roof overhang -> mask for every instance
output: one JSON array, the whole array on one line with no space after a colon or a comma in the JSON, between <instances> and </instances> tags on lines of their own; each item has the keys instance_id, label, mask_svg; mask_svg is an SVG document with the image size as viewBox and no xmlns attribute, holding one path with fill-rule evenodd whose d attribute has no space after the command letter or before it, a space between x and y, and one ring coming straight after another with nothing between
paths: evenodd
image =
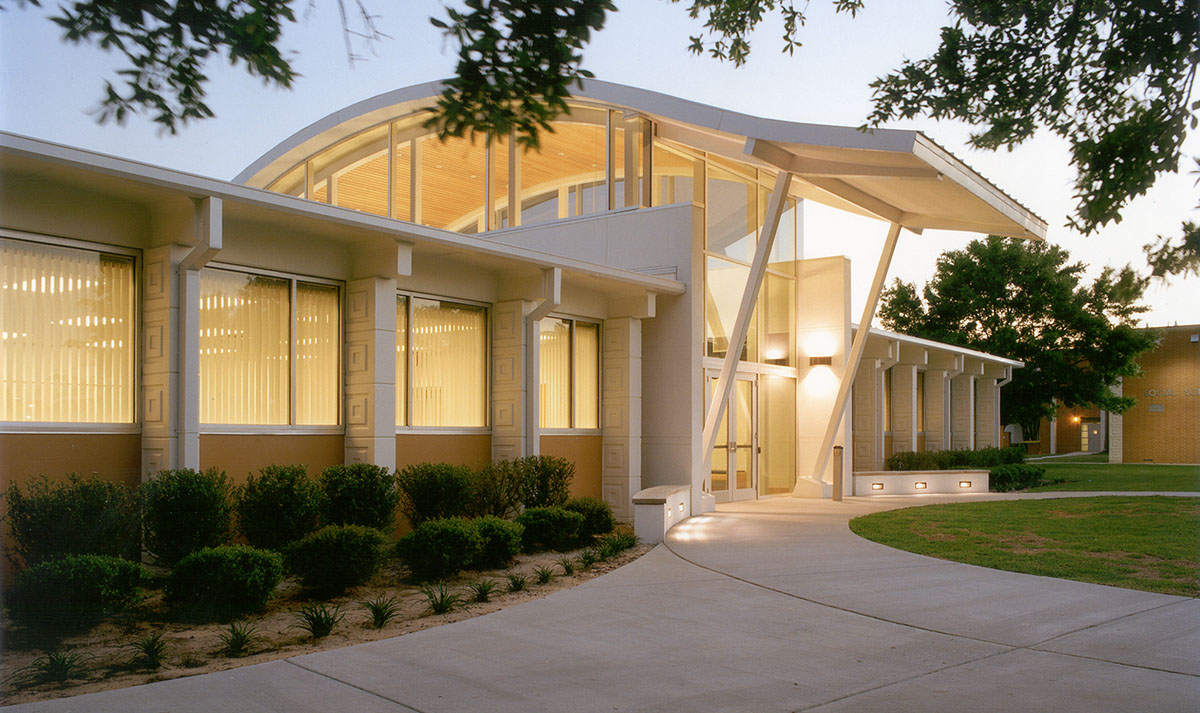
<instances>
[{"instance_id":1,"label":"roof overhang","mask_svg":"<svg viewBox=\"0 0 1200 713\"><path fill-rule=\"evenodd\" d=\"M926 349L968 357L987 363L1016 368L1021 368L1025 366L1024 361L1015 360L967 348L872 327L868 335L869 340L887 340ZM860 327L856 324L851 324L851 328L855 333Z\"/></svg>"},{"instance_id":2,"label":"roof overhang","mask_svg":"<svg viewBox=\"0 0 1200 713\"><path fill-rule=\"evenodd\" d=\"M799 196L851 212L899 224L912 230L937 229L977 232L1032 239L1044 239L1047 223L920 132L885 129L862 131L849 127L791 122L750 116L654 92L596 80L587 80L573 98L578 102L596 101L656 120L659 137L771 169L792 171ZM340 140L388 120L432 107L445 85L438 81L387 92L326 116L276 145L233 180L262 188L285 171Z\"/></svg>"},{"instance_id":3,"label":"roof overhang","mask_svg":"<svg viewBox=\"0 0 1200 713\"><path fill-rule=\"evenodd\" d=\"M621 297L649 293L672 295L685 293L686 285L674 279L590 263L471 236L315 202L226 181L204 177L21 136L0 132L0 189L9 181L34 181L99 194L124 204L143 207L148 215L191 208L191 202L210 197L223 199L225 219L285 229L299 228L320 239L366 249L403 243L411 245L415 261L422 257L453 262L493 272L531 271L558 267L566 279L604 294ZM186 245L195 237L189 233L171 238Z\"/></svg>"}]
</instances>

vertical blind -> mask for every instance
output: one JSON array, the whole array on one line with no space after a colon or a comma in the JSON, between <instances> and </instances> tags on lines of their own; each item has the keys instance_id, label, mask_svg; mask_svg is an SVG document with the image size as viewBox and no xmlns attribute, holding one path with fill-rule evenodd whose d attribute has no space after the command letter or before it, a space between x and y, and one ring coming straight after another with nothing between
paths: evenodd
<instances>
[{"instance_id":1,"label":"vertical blind","mask_svg":"<svg viewBox=\"0 0 1200 713\"><path fill-rule=\"evenodd\" d=\"M574 374L574 428L599 428L599 354L600 350L599 325L575 322Z\"/></svg>"},{"instance_id":2,"label":"vertical blind","mask_svg":"<svg viewBox=\"0 0 1200 713\"><path fill-rule=\"evenodd\" d=\"M284 425L289 422L290 323L289 284L286 280L211 269L201 270L200 339L199 379L200 383L200 422L210 424Z\"/></svg>"},{"instance_id":3,"label":"vertical blind","mask_svg":"<svg viewBox=\"0 0 1200 713\"><path fill-rule=\"evenodd\" d=\"M0 239L0 380L5 395L0 403L0 420L35 422L132 423L134 419L135 317L133 259L83 250Z\"/></svg>"},{"instance_id":4,"label":"vertical blind","mask_svg":"<svg viewBox=\"0 0 1200 713\"><path fill-rule=\"evenodd\" d=\"M295 389L296 405L295 422L300 425L336 425L338 421L340 345L339 334L339 292L336 286L296 282L296 344Z\"/></svg>"},{"instance_id":5,"label":"vertical blind","mask_svg":"<svg viewBox=\"0 0 1200 713\"><path fill-rule=\"evenodd\" d=\"M543 318L539 323L539 425L543 428L570 428L571 403L570 398L571 370L571 348L569 323L561 319Z\"/></svg>"},{"instance_id":6,"label":"vertical blind","mask_svg":"<svg viewBox=\"0 0 1200 713\"><path fill-rule=\"evenodd\" d=\"M396 310L397 322L396 359L395 363L396 381L396 425L400 426L407 425L407 401L408 341L408 299L403 296L398 296Z\"/></svg>"},{"instance_id":7,"label":"vertical blind","mask_svg":"<svg viewBox=\"0 0 1200 713\"><path fill-rule=\"evenodd\" d=\"M410 331L410 344L412 352L412 371L410 375L412 426L477 427L487 426L486 342L486 312L484 308L413 297Z\"/></svg>"}]
</instances>

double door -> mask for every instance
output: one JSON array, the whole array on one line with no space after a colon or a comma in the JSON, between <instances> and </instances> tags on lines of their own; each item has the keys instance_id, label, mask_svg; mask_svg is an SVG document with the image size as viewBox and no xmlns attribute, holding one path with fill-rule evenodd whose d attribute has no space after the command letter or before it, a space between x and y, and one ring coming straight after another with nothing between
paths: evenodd
<instances>
[{"instance_id":1,"label":"double door","mask_svg":"<svg viewBox=\"0 0 1200 713\"><path fill-rule=\"evenodd\" d=\"M711 490L717 502L725 502L755 498L757 494L759 446L757 428L757 381L753 375L738 375L719 427L712 455L711 476ZM711 400L714 395L717 383L716 372L710 372L706 378L708 383L707 396Z\"/></svg>"}]
</instances>

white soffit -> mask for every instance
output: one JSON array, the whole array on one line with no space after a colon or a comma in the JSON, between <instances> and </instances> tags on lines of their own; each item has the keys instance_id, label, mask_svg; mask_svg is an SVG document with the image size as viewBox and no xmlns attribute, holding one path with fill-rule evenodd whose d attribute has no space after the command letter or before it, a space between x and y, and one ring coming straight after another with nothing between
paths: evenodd
<instances>
[{"instance_id":1,"label":"white soffit","mask_svg":"<svg viewBox=\"0 0 1200 713\"><path fill-rule=\"evenodd\" d=\"M1015 360L967 348L872 327L867 338L871 340L878 339L893 340L925 348L958 354L979 359L982 361L1021 368L1026 364L1022 361ZM857 324L851 324L852 331L856 333L859 328Z\"/></svg>"},{"instance_id":2,"label":"white soffit","mask_svg":"<svg viewBox=\"0 0 1200 713\"><path fill-rule=\"evenodd\" d=\"M1034 239L1044 238L1047 223L920 132L888 129L860 131L856 128L785 121L746 115L655 92L597 80L587 80L572 99L583 104L593 100L653 118L659 123L659 137L766 167L790 169L800 180L793 182L794 191L802 197L862 215L898 223L913 230L934 229L958 230ZM233 181L263 187L292 167L337 142L380 123L432 106L444 85L437 81L384 93L328 115L279 143L237 176Z\"/></svg>"}]
</instances>

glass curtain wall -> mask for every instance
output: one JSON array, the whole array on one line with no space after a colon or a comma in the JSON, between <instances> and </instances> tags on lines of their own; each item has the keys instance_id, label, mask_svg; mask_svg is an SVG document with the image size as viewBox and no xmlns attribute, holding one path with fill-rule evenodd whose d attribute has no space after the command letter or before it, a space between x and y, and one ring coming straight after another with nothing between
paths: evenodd
<instances>
[{"instance_id":1,"label":"glass curtain wall","mask_svg":"<svg viewBox=\"0 0 1200 713\"><path fill-rule=\"evenodd\" d=\"M0 421L99 423L133 423L134 417L135 330L134 263L132 258L85 250L0 239L0 382L3 386L3 398L0 402Z\"/></svg>"},{"instance_id":2,"label":"glass curtain wall","mask_svg":"<svg viewBox=\"0 0 1200 713\"><path fill-rule=\"evenodd\" d=\"M423 112L355 134L294 167L269 186L271 190L339 206L466 233L540 223L640 204L640 189L646 168L642 145L649 122L643 118L625 119L622 113L595 107L572 105L570 113L551 123L551 131L541 133L539 149L513 152L510 137L470 136L440 140L423 125L429 115ZM631 189L626 196L626 172Z\"/></svg>"}]
</instances>

